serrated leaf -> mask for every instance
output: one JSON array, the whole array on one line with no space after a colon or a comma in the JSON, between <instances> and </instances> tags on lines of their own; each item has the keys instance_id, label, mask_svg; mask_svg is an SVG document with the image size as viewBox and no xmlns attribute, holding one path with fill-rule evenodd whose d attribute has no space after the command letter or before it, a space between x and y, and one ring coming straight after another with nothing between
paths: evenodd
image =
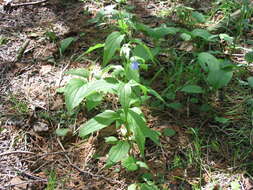
<instances>
[{"instance_id":1,"label":"serrated leaf","mask_svg":"<svg viewBox=\"0 0 253 190\"><path fill-rule=\"evenodd\" d=\"M77 68L79 69L72 69L68 71L65 72L65 74L70 74L71 75L78 76L86 78L89 77L90 72L86 69L82 68Z\"/></svg>"},{"instance_id":2,"label":"serrated leaf","mask_svg":"<svg viewBox=\"0 0 253 190\"><path fill-rule=\"evenodd\" d=\"M180 91L188 93L203 93L204 92L202 88L200 86L196 85L186 85L188 86L184 86Z\"/></svg>"},{"instance_id":3,"label":"serrated leaf","mask_svg":"<svg viewBox=\"0 0 253 190\"><path fill-rule=\"evenodd\" d=\"M107 37L104 48L103 61L103 66L107 65L112 58L115 54L115 52L119 49L120 49L121 42L122 42L125 36L126 35L123 35L119 32L114 32L112 33Z\"/></svg>"},{"instance_id":4,"label":"serrated leaf","mask_svg":"<svg viewBox=\"0 0 253 190\"><path fill-rule=\"evenodd\" d=\"M253 87L253 77L249 77L247 78L248 84L252 89Z\"/></svg>"},{"instance_id":5,"label":"serrated leaf","mask_svg":"<svg viewBox=\"0 0 253 190\"><path fill-rule=\"evenodd\" d=\"M233 73L232 71L227 71L220 69L218 70L213 70L208 73L208 75L207 79L208 83L214 87L216 89L222 88L223 87L227 85L230 81L232 79Z\"/></svg>"},{"instance_id":6,"label":"serrated leaf","mask_svg":"<svg viewBox=\"0 0 253 190\"><path fill-rule=\"evenodd\" d=\"M253 51L249 52L245 54L245 59L248 63L252 63L253 61Z\"/></svg>"},{"instance_id":7,"label":"serrated leaf","mask_svg":"<svg viewBox=\"0 0 253 190\"><path fill-rule=\"evenodd\" d=\"M70 45L75 41L76 41L76 38L72 37L67 37L69 38L63 39L60 43L60 53L63 54Z\"/></svg>"},{"instance_id":8,"label":"serrated leaf","mask_svg":"<svg viewBox=\"0 0 253 190\"><path fill-rule=\"evenodd\" d=\"M130 156L128 157L122 161L122 166L128 170L126 171L136 171L138 169L138 165L136 163L136 158L135 160L133 156Z\"/></svg>"},{"instance_id":9,"label":"serrated leaf","mask_svg":"<svg viewBox=\"0 0 253 190\"><path fill-rule=\"evenodd\" d=\"M127 157L130 147L129 143L125 141L119 141L118 143L111 148L108 154L108 158L106 164L108 166L110 166L118 162L123 160L123 159Z\"/></svg>"},{"instance_id":10,"label":"serrated leaf","mask_svg":"<svg viewBox=\"0 0 253 190\"><path fill-rule=\"evenodd\" d=\"M201 66L206 72L211 71L219 70L220 66L220 63L218 59L209 53L205 52L203 52L198 55L198 60Z\"/></svg>"},{"instance_id":11,"label":"serrated leaf","mask_svg":"<svg viewBox=\"0 0 253 190\"><path fill-rule=\"evenodd\" d=\"M80 128L79 132L79 136L84 137L87 135L97 131L106 127L112 124L115 120L119 119L119 114L111 110L107 110L97 115L91 119L87 122L81 125Z\"/></svg>"},{"instance_id":12,"label":"serrated leaf","mask_svg":"<svg viewBox=\"0 0 253 190\"><path fill-rule=\"evenodd\" d=\"M70 129L66 128L58 128L60 129L56 129L56 135L59 136L63 137L67 135L68 133L69 131L70 133Z\"/></svg>"}]
</instances>

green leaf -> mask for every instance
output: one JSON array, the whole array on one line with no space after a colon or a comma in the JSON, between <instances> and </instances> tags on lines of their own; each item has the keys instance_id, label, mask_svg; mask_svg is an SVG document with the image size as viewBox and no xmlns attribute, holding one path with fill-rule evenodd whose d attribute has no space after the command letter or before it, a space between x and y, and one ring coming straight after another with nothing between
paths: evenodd
<instances>
[{"instance_id":1,"label":"green leaf","mask_svg":"<svg viewBox=\"0 0 253 190\"><path fill-rule=\"evenodd\" d=\"M152 184L148 185L150 184L142 183L141 186L140 190L159 190L159 189L156 185Z\"/></svg>"},{"instance_id":2,"label":"green leaf","mask_svg":"<svg viewBox=\"0 0 253 190\"><path fill-rule=\"evenodd\" d=\"M233 181L232 183L231 181L231 185L230 183L232 190L240 190L241 188L241 186L239 182L237 181Z\"/></svg>"},{"instance_id":3,"label":"green leaf","mask_svg":"<svg viewBox=\"0 0 253 190\"><path fill-rule=\"evenodd\" d=\"M247 78L248 84L252 89L253 87L253 77L249 77Z\"/></svg>"},{"instance_id":4,"label":"green leaf","mask_svg":"<svg viewBox=\"0 0 253 190\"><path fill-rule=\"evenodd\" d=\"M151 29L148 30L148 35L156 39L164 38L165 36L169 34L174 35L179 31L179 29L174 27L170 27L163 26L159 27Z\"/></svg>"},{"instance_id":5,"label":"green leaf","mask_svg":"<svg viewBox=\"0 0 253 190\"><path fill-rule=\"evenodd\" d=\"M253 51L249 52L245 54L245 59L248 63L252 63L253 61Z\"/></svg>"},{"instance_id":6,"label":"green leaf","mask_svg":"<svg viewBox=\"0 0 253 190\"><path fill-rule=\"evenodd\" d=\"M177 102L175 102L167 104L168 107L176 110L180 110L183 106L181 103Z\"/></svg>"},{"instance_id":7,"label":"green leaf","mask_svg":"<svg viewBox=\"0 0 253 190\"><path fill-rule=\"evenodd\" d=\"M78 79L74 79L80 81L73 84L73 82L69 83L66 88L65 93L65 100L67 108L70 111L81 103L82 100L88 96L96 92L101 92L106 93L110 92L111 93L115 93L118 87L117 81L110 81L109 79L105 79L95 80L88 83L81 82L79 82L83 80ZM72 78L71 82L73 80Z\"/></svg>"},{"instance_id":8,"label":"green leaf","mask_svg":"<svg viewBox=\"0 0 253 190\"><path fill-rule=\"evenodd\" d=\"M218 70L213 70L209 72L207 79L208 83L214 87L216 89L222 88L223 87L227 85L230 81L232 79L233 73L232 71L227 71L220 69Z\"/></svg>"},{"instance_id":9,"label":"green leaf","mask_svg":"<svg viewBox=\"0 0 253 190\"><path fill-rule=\"evenodd\" d=\"M176 134L176 131L172 129L168 128L167 128L163 130L163 135L166 136L172 137L173 136Z\"/></svg>"},{"instance_id":10,"label":"green leaf","mask_svg":"<svg viewBox=\"0 0 253 190\"><path fill-rule=\"evenodd\" d=\"M220 68L220 63L218 59L209 53L205 52L203 52L198 55L198 60L201 66L206 72L211 71L219 70Z\"/></svg>"},{"instance_id":11,"label":"green leaf","mask_svg":"<svg viewBox=\"0 0 253 190\"><path fill-rule=\"evenodd\" d=\"M219 34L219 37L220 39L225 41L229 43L229 44L233 44L233 42L234 38L229 36L230 35L223 33L225 34Z\"/></svg>"},{"instance_id":12,"label":"green leaf","mask_svg":"<svg viewBox=\"0 0 253 190\"><path fill-rule=\"evenodd\" d=\"M215 35L213 35L206 30L204 29L195 29L191 32L194 37L199 37L207 41L213 41L213 38L217 36Z\"/></svg>"},{"instance_id":13,"label":"green leaf","mask_svg":"<svg viewBox=\"0 0 253 190\"><path fill-rule=\"evenodd\" d=\"M105 137L105 142L109 144L115 144L119 141L118 140L116 137L112 136L108 137Z\"/></svg>"},{"instance_id":14,"label":"green leaf","mask_svg":"<svg viewBox=\"0 0 253 190\"><path fill-rule=\"evenodd\" d=\"M129 65L131 64L128 64L125 69L125 73L126 77L128 80L132 80L138 82L139 82L140 78L139 72L138 68L137 70L131 69L133 68Z\"/></svg>"},{"instance_id":15,"label":"green leaf","mask_svg":"<svg viewBox=\"0 0 253 190\"><path fill-rule=\"evenodd\" d=\"M196 85L188 85L186 86L185 86L180 90L187 93L203 93L204 92L202 88L200 86Z\"/></svg>"},{"instance_id":16,"label":"green leaf","mask_svg":"<svg viewBox=\"0 0 253 190\"><path fill-rule=\"evenodd\" d=\"M115 54L115 53L119 48L120 50L120 47L121 43L125 36L126 35L121 35L121 33L119 32L114 32L112 33L107 37L104 48L103 61L103 66L107 65L112 58Z\"/></svg>"},{"instance_id":17,"label":"green leaf","mask_svg":"<svg viewBox=\"0 0 253 190\"><path fill-rule=\"evenodd\" d=\"M128 157L122 161L122 166L128 170L126 171L136 171L138 169L138 165L136 163L136 159L132 156L130 156Z\"/></svg>"},{"instance_id":18,"label":"green leaf","mask_svg":"<svg viewBox=\"0 0 253 190\"><path fill-rule=\"evenodd\" d=\"M133 56L139 57L145 60L146 61L147 61L153 58L153 55L151 58L149 52L146 51L148 50L141 45L137 45L133 50Z\"/></svg>"},{"instance_id":19,"label":"green leaf","mask_svg":"<svg viewBox=\"0 0 253 190\"><path fill-rule=\"evenodd\" d=\"M75 61L79 61L82 60L83 57L87 54L97 49L104 47L105 44L99 44L101 43L97 44L91 47L89 47L89 49L80 55L75 59Z\"/></svg>"},{"instance_id":20,"label":"green leaf","mask_svg":"<svg viewBox=\"0 0 253 190\"><path fill-rule=\"evenodd\" d=\"M124 82L119 88L119 99L120 103L125 111L129 108L130 105L128 104L130 104L132 91L131 87L128 83L124 84Z\"/></svg>"},{"instance_id":21,"label":"green leaf","mask_svg":"<svg viewBox=\"0 0 253 190\"><path fill-rule=\"evenodd\" d=\"M97 131L106 127L112 124L115 120L119 119L119 114L111 110L107 110L97 115L91 119L87 122L81 125L80 128L79 132L79 136L84 137L87 135Z\"/></svg>"},{"instance_id":22,"label":"green leaf","mask_svg":"<svg viewBox=\"0 0 253 190\"><path fill-rule=\"evenodd\" d=\"M206 22L205 21L205 18L203 14L199 12L195 11L192 12L192 16L197 22L202 23Z\"/></svg>"},{"instance_id":23,"label":"green leaf","mask_svg":"<svg viewBox=\"0 0 253 190\"><path fill-rule=\"evenodd\" d=\"M66 128L58 128L60 129L56 129L56 134L57 136L61 136L62 137L67 135L68 133L69 131L70 133L70 129Z\"/></svg>"},{"instance_id":24,"label":"green leaf","mask_svg":"<svg viewBox=\"0 0 253 190\"><path fill-rule=\"evenodd\" d=\"M90 73L87 69L79 68L77 69L72 69L68 71L65 72L65 74L70 74L71 75L78 76L82 77L87 78L89 77Z\"/></svg>"},{"instance_id":25,"label":"green leaf","mask_svg":"<svg viewBox=\"0 0 253 190\"><path fill-rule=\"evenodd\" d=\"M220 123L225 124L229 122L229 119L228 118L220 117L215 117L215 121L216 121Z\"/></svg>"},{"instance_id":26,"label":"green leaf","mask_svg":"<svg viewBox=\"0 0 253 190\"><path fill-rule=\"evenodd\" d=\"M179 36L185 41L187 41L191 40L191 35L190 35L186 33L183 33Z\"/></svg>"},{"instance_id":27,"label":"green leaf","mask_svg":"<svg viewBox=\"0 0 253 190\"><path fill-rule=\"evenodd\" d=\"M128 110L129 115L128 118L131 118L130 127L133 133L137 144L140 150L142 156L144 156L145 140L146 137L151 139L152 141L158 145L160 145L159 138L159 133L155 131L154 131L147 127L146 123L143 118L138 111L139 109L135 107Z\"/></svg>"},{"instance_id":28,"label":"green leaf","mask_svg":"<svg viewBox=\"0 0 253 190\"><path fill-rule=\"evenodd\" d=\"M87 54L97 49L101 48L105 46L105 44L103 44L99 43L95 45L90 47L89 48L88 50L83 53L86 54Z\"/></svg>"},{"instance_id":29,"label":"green leaf","mask_svg":"<svg viewBox=\"0 0 253 190\"><path fill-rule=\"evenodd\" d=\"M60 43L60 53L63 54L70 45L75 41L76 41L76 38L72 37L67 37L69 38L63 39Z\"/></svg>"},{"instance_id":30,"label":"green leaf","mask_svg":"<svg viewBox=\"0 0 253 190\"><path fill-rule=\"evenodd\" d=\"M124 160L122 159L126 158L130 149L130 146L128 142L124 141L119 141L118 143L111 148L108 154L108 158L106 164L108 166L110 166L118 162Z\"/></svg>"},{"instance_id":31,"label":"green leaf","mask_svg":"<svg viewBox=\"0 0 253 190\"><path fill-rule=\"evenodd\" d=\"M85 81L81 79L75 78L76 79L71 79L65 88L64 92L65 98L66 108L67 106L68 111L70 111L79 104L82 100L83 99L78 96L81 91L79 90L83 87L87 85Z\"/></svg>"},{"instance_id":32,"label":"green leaf","mask_svg":"<svg viewBox=\"0 0 253 190\"><path fill-rule=\"evenodd\" d=\"M87 95L86 102L86 106L88 111L89 111L96 107L101 103L103 99L103 95L100 93L96 93L96 92L92 94L88 96Z\"/></svg>"},{"instance_id":33,"label":"green leaf","mask_svg":"<svg viewBox=\"0 0 253 190\"><path fill-rule=\"evenodd\" d=\"M139 167L147 169L149 169L148 165L144 162L140 161L137 161L136 163Z\"/></svg>"}]
</instances>

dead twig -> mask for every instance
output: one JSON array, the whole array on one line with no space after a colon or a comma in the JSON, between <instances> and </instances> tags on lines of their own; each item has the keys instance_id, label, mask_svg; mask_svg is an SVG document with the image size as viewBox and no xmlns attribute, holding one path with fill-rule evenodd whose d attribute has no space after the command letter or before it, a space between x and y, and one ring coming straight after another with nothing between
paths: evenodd
<instances>
[{"instance_id":1,"label":"dead twig","mask_svg":"<svg viewBox=\"0 0 253 190\"><path fill-rule=\"evenodd\" d=\"M13 151L11 152L5 152L0 154L0 158L1 157L13 154L35 154L35 153L27 151Z\"/></svg>"},{"instance_id":2,"label":"dead twig","mask_svg":"<svg viewBox=\"0 0 253 190\"><path fill-rule=\"evenodd\" d=\"M115 183L120 184L122 185L122 181L121 183L120 181L108 178L106 178L106 177L102 175L94 174L88 171L85 171L81 169L72 163L69 157L66 154L64 155L68 162L71 166L72 167L82 174L88 175L92 177L101 178L111 183ZM65 150L65 149L59 139L58 137L57 140L57 141L60 146L63 150L64 152Z\"/></svg>"},{"instance_id":3,"label":"dead twig","mask_svg":"<svg viewBox=\"0 0 253 190\"><path fill-rule=\"evenodd\" d=\"M39 1L32 2L22 3L18 3L20 4L15 3L11 3L11 2L5 5L4 5L3 9L5 10L3 11L10 12L13 10L13 9L24 6L35 5L47 2L49 0L43 0Z\"/></svg>"}]
</instances>

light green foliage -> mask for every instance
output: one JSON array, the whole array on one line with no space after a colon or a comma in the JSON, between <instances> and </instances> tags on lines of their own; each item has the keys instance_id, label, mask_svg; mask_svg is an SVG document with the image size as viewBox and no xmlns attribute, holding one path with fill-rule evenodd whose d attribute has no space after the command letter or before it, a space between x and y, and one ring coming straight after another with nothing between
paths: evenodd
<instances>
[{"instance_id":1,"label":"light green foliage","mask_svg":"<svg viewBox=\"0 0 253 190\"><path fill-rule=\"evenodd\" d=\"M48 181L48 183L45 189L46 190L55 190L55 189L57 185L57 178L55 172L56 171L51 170L49 174Z\"/></svg>"},{"instance_id":2,"label":"light green foliage","mask_svg":"<svg viewBox=\"0 0 253 190\"><path fill-rule=\"evenodd\" d=\"M207 81L213 88L218 89L224 87L229 83L232 78L233 74L233 72L228 66L228 70L225 66L225 68L222 67L222 63L216 58L212 55L208 53L204 52L198 55L198 60L202 68L207 72L208 72Z\"/></svg>"},{"instance_id":3,"label":"light green foliage","mask_svg":"<svg viewBox=\"0 0 253 190\"><path fill-rule=\"evenodd\" d=\"M105 42L103 58L103 66L106 66L115 54L116 51L120 49L122 40L124 39L125 35L123 35L119 32L112 32L107 38Z\"/></svg>"},{"instance_id":4,"label":"light green foliage","mask_svg":"<svg viewBox=\"0 0 253 190\"><path fill-rule=\"evenodd\" d=\"M203 93L204 92L202 88L200 86L194 85L187 85L185 86L180 90L187 93Z\"/></svg>"},{"instance_id":5,"label":"light green foliage","mask_svg":"<svg viewBox=\"0 0 253 190\"><path fill-rule=\"evenodd\" d=\"M245 59L248 63L252 63L253 61L253 51L249 52L245 54Z\"/></svg>"},{"instance_id":6,"label":"light green foliage","mask_svg":"<svg viewBox=\"0 0 253 190\"><path fill-rule=\"evenodd\" d=\"M72 43L76 41L76 38L72 37L67 37L69 38L63 39L60 43L60 48L59 46L60 54L61 55L63 55L65 51L69 48Z\"/></svg>"}]
</instances>

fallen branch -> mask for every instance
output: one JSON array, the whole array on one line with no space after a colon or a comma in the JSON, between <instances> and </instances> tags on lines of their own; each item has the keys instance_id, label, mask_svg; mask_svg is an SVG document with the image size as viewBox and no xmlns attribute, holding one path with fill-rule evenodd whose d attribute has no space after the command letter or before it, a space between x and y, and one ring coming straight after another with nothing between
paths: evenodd
<instances>
[{"instance_id":1,"label":"fallen branch","mask_svg":"<svg viewBox=\"0 0 253 190\"><path fill-rule=\"evenodd\" d=\"M47 2L49 0L43 0L34 2L21 3L17 4L15 3L11 3L11 2L3 6L4 11L9 12L11 12L13 9L24 6L35 5Z\"/></svg>"},{"instance_id":2,"label":"fallen branch","mask_svg":"<svg viewBox=\"0 0 253 190\"><path fill-rule=\"evenodd\" d=\"M14 154L35 154L35 153L27 151L14 151L12 152L5 152L0 154L0 157L9 155Z\"/></svg>"}]
</instances>

